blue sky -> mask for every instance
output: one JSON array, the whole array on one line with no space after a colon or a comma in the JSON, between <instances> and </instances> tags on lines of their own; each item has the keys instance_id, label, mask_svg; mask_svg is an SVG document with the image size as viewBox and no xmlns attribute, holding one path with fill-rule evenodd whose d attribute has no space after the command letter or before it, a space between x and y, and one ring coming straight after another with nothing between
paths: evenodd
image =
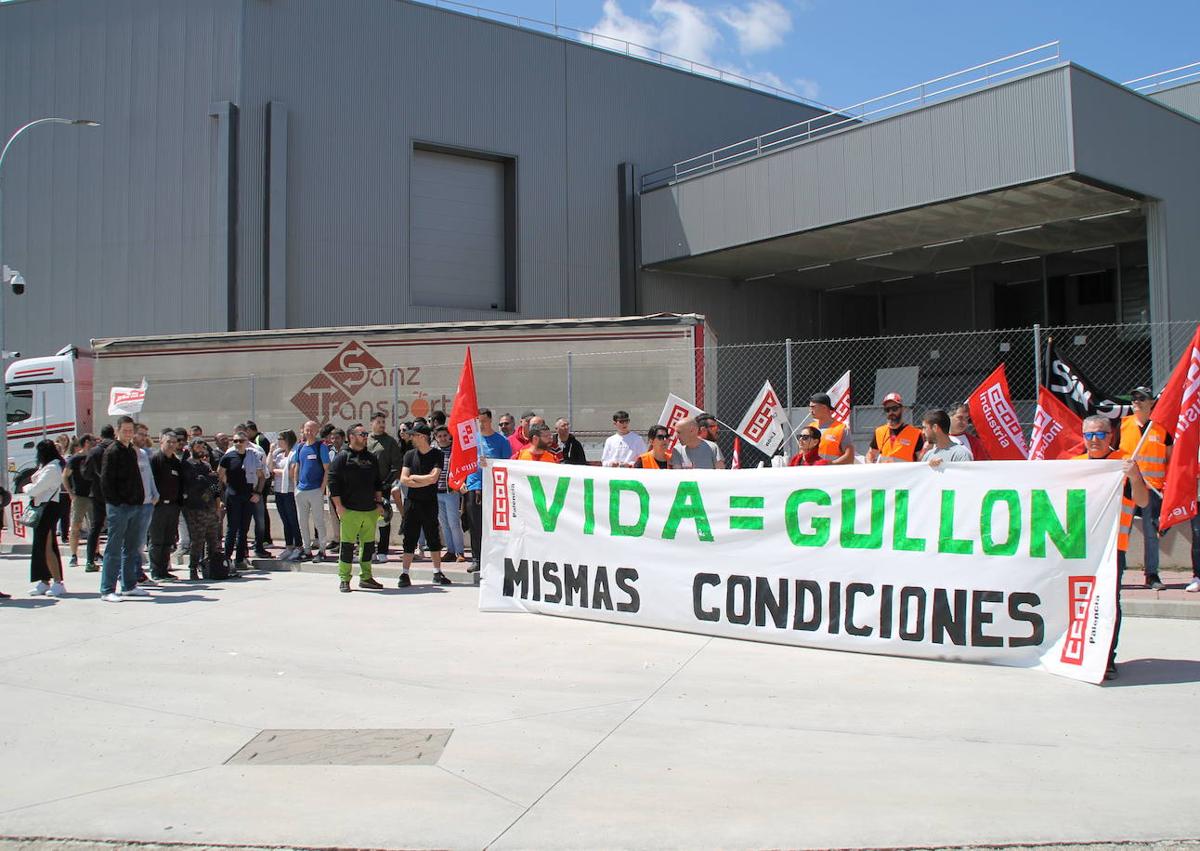
<instances>
[{"instance_id":1,"label":"blue sky","mask_svg":"<svg viewBox=\"0 0 1200 851\"><path fill-rule=\"evenodd\" d=\"M1165 2L1098 0L1012 0L909 3L859 0L558 0L558 23L620 37L750 76L814 98L837 108L1055 39L1061 40L1064 57L1120 82L1200 60L1200 0L1169 0ZM481 6L550 21L555 17L555 0L489 0Z\"/></svg>"}]
</instances>

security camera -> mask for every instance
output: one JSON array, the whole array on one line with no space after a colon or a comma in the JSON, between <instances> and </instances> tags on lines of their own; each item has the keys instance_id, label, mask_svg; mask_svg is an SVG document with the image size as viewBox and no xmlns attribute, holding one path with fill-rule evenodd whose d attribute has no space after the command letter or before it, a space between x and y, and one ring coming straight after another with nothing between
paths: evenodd
<instances>
[{"instance_id":1,"label":"security camera","mask_svg":"<svg viewBox=\"0 0 1200 851\"><path fill-rule=\"evenodd\" d=\"M10 279L10 284L14 295L21 295L25 292L26 286L25 280L19 272L15 272Z\"/></svg>"}]
</instances>

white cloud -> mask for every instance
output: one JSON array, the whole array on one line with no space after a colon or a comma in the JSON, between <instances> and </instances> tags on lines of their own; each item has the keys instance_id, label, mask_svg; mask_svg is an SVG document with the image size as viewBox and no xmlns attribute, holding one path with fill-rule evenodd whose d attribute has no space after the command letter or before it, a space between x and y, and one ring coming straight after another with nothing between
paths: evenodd
<instances>
[{"instance_id":1,"label":"white cloud","mask_svg":"<svg viewBox=\"0 0 1200 851\"><path fill-rule=\"evenodd\" d=\"M814 100L818 98L820 94L820 87L819 83L813 80L805 78L796 78L793 82L792 90L806 98Z\"/></svg>"},{"instance_id":2,"label":"white cloud","mask_svg":"<svg viewBox=\"0 0 1200 851\"><path fill-rule=\"evenodd\" d=\"M735 33L740 53L747 54L762 52L779 46L792 28L792 14L777 0L753 0L740 6L730 6L718 11L718 18Z\"/></svg>"},{"instance_id":3,"label":"white cloud","mask_svg":"<svg viewBox=\"0 0 1200 851\"><path fill-rule=\"evenodd\" d=\"M682 58L704 63L711 63L713 52L720 39L720 34L703 8L686 0L655 0L649 10L649 19L635 17L625 13L617 0L604 0L602 19L592 28L596 33L669 53Z\"/></svg>"}]
</instances>

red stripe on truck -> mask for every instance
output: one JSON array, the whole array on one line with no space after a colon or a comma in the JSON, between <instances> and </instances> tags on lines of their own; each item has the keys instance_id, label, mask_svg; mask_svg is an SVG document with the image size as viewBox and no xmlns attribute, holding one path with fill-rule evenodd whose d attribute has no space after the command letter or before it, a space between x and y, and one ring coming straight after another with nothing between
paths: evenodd
<instances>
[{"instance_id":1,"label":"red stripe on truck","mask_svg":"<svg viewBox=\"0 0 1200 851\"><path fill-rule=\"evenodd\" d=\"M43 426L28 427L17 429L8 428L7 433L9 438L24 436L41 433L43 430L47 432L54 431L68 431L75 427L74 421L62 423L50 424Z\"/></svg>"}]
</instances>

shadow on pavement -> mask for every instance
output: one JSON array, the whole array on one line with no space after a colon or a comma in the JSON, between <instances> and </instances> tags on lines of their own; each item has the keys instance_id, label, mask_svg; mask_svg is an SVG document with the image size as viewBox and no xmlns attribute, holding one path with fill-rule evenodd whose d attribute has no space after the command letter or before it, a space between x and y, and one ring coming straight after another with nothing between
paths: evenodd
<instances>
[{"instance_id":1,"label":"shadow on pavement","mask_svg":"<svg viewBox=\"0 0 1200 851\"><path fill-rule=\"evenodd\" d=\"M1110 687L1118 687L1191 683L1200 682L1200 661L1193 660L1148 658L1119 663L1119 678L1106 684Z\"/></svg>"},{"instance_id":2,"label":"shadow on pavement","mask_svg":"<svg viewBox=\"0 0 1200 851\"><path fill-rule=\"evenodd\" d=\"M53 606L58 602L58 598L46 598L38 597L36 598L22 598L0 599L0 607L7 608L19 608L32 609Z\"/></svg>"},{"instance_id":3,"label":"shadow on pavement","mask_svg":"<svg viewBox=\"0 0 1200 851\"><path fill-rule=\"evenodd\" d=\"M370 593L380 595L395 595L399 596L429 594L442 594L447 593L447 589L442 586L426 585L414 585L407 588L402 589L394 587L373 591L361 589L354 587L354 592Z\"/></svg>"}]
</instances>

